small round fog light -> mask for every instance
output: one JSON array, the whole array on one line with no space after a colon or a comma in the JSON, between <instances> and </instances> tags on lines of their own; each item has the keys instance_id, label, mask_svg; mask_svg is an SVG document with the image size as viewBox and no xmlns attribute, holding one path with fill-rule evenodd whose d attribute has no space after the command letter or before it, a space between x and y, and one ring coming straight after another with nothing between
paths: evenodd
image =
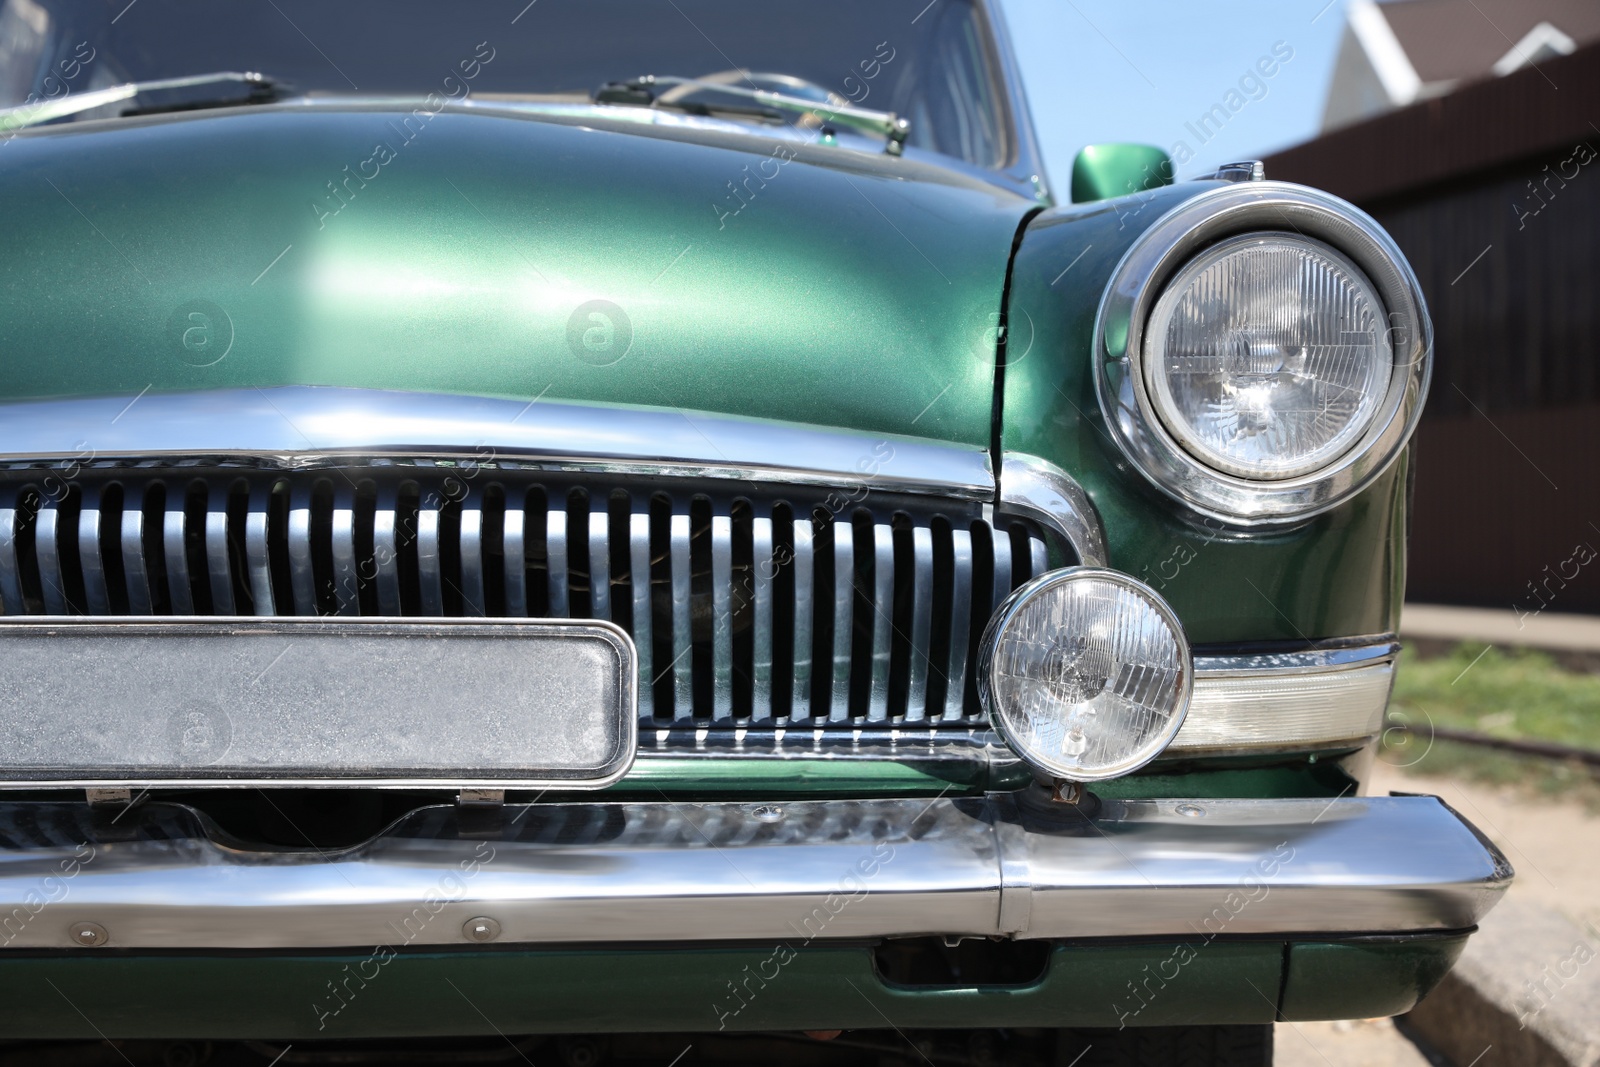
<instances>
[{"instance_id":1,"label":"small round fog light","mask_svg":"<svg viewBox=\"0 0 1600 1067\"><path fill-rule=\"evenodd\" d=\"M1153 590L1125 574L1100 568L1074 567L1045 573L1016 590L997 611L984 634L978 680L980 693L997 729L1023 761L1042 774L1072 781L1095 781L1124 775L1148 763L1172 741L1182 724L1192 692L1192 665L1189 647L1176 616Z\"/></svg>"}]
</instances>

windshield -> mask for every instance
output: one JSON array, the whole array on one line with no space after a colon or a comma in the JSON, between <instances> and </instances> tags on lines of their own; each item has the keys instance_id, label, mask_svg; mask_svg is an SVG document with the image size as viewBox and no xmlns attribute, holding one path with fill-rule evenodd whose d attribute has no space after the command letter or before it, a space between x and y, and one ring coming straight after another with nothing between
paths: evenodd
<instances>
[{"instance_id":1,"label":"windshield","mask_svg":"<svg viewBox=\"0 0 1600 1067\"><path fill-rule=\"evenodd\" d=\"M342 94L585 100L602 84L652 74L725 82L894 113L910 121L908 146L941 153L986 168L1008 164L1012 149L992 42L977 0L800 0L785 4L739 0L455 0L0 0L0 106L18 106L125 83L224 71L259 71L308 95ZM743 120L815 126L815 116L755 112ZM73 118L99 118L137 110L127 104L85 112ZM682 94L661 104L695 105ZM713 114L728 119L733 109L714 108Z\"/></svg>"}]
</instances>

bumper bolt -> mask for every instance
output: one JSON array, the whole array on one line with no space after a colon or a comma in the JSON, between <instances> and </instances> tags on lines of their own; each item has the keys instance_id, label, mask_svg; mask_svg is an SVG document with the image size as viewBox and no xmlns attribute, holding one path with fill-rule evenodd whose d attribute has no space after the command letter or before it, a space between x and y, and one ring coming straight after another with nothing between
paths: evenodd
<instances>
[{"instance_id":1,"label":"bumper bolt","mask_svg":"<svg viewBox=\"0 0 1600 1067\"><path fill-rule=\"evenodd\" d=\"M78 922L71 925L68 929L69 937L72 943L89 947L104 945L108 939L108 934L105 928L95 922Z\"/></svg>"},{"instance_id":2,"label":"bumper bolt","mask_svg":"<svg viewBox=\"0 0 1600 1067\"><path fill-rule=\"evenodd\" d=\"M491 942L499 937L501 932L501 924L496 920L489 917L475 917L467 921L463 927L463 934L470 941L481 943Z\"/></svg>"},{"instance_id":3,"label":"bumper bolt","mask_svg":"<svg viewBox=\"0 0 1600 1067\"><path fill-rule=\"evenodd\" d=\"M780 822L784 819L785 814L782 808L774 805L762 805L755 808L752 813L755 819L759 822L769 824Z\"/></svg>"},{"instance_id":4,"label":"bumper bolt","mask_svg":"<svg viewBox=\"0 0 1600 1067\"><path fill-rule=\"evenodd\" d=\"M1180 804L1175 807L1176 813L1185 817L1194 818L1204 817L1205 813L1204 807L1192 804Z\"/></svg>"}]
</instances>

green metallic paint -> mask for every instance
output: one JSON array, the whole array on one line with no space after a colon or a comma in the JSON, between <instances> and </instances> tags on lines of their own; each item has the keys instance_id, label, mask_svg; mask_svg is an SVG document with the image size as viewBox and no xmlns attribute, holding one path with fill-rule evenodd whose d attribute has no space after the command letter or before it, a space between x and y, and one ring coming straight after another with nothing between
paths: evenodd
<instances>
[{"instance_id":1,"label":"green metallic paint","mask_svg":"<svg viewBox=\"0 0 1600 1067\"><path fill-rule=\"evenodd\" d=\"M1296 943L1291 946L1281 1009L1283 1019L1290 1021L1367 1018L1397 1015L1408 1011L1441 981L1465 948L1468 932L1443 936L1381 938L1339 943Z\"/></svg>"},{"instance_id":2,"label":"green metallic paint","mask_svg":"<svg viewBox=\"0 0 1600 1067\"><path fill-rule=\"evenodd\" d=\"M1075 156L1071 178L1071 199L1073 203L1093 202L1158 188L1173 183L1174 167L1168 154L1157 147L1134 143L1106 143L1086 146Z\"/></svg>"},{"instance_id":3,"label":"green metallic paint","mask_svg":"<svg viewBox=\"0 0 1600 1067\"><path fill-rule=\"evenodd\" d=\"M876 974L871 947L856 943L549 949L520 947L395 954L391 947L325 955L141 955L80 951L0 959L0 1029L9 1038L251 1038L293 1040L336 1038L588 1032L1008 1027L1107 1027L1242 1023L1379 1016L1406 1010L1435 985L1458 956L1466 934L1297 943L1267 940L1056 944L1041 979L1025 985L908 988L888 983Z\"/></svg>"},{"instance_id":4,"label":"green metallic paint","mask_svg":"<svg viewBox=\"0 0 1600 1067\"><path fill-rule=\"evenodd\" d=\"M1276 1008L1250 989L1277 990L1284 949L1279 942L1211 943L1164 983L1151 976L1178 951L1173 944L1058 945L1040 982L1019 986L908 989L889 985L876 975L869 946L795 944L667 949L484 950L377 957L367 950L329 956L154 956L72 954L0 960L0 1029L8 1038L149 1037L302 1039L508 1033L846 1029L910 1027L1113 1026L1124 1016L1129 1025L1271 1022ZM1141 1011L1134 986L1145 990Z\"/></svg>"},{"instance_id":5,"label":"green metallic paint","mask_svg":"<svg viewBox=\"0 0 1600 1067\"><path fill-rule=\"evenodd\" d=\"M1027 228L1015 261L1008 310L1009 336L1004 381L1003 447L1048 458L1074 474L1093 501L1105 526L1111 566L1146 581L1171 603L1194 644L1313 639L1394 632L1403 585L1405 456L1351 502L1291 529L1242 535L1213 522L1192 520L1130 465L1107 434L1096 395L1091 343L1099 298L1122 255L1139 234L1175 204L1216 186L1211 182L1190 182L1090 206L1056 209L1038 216Z\"/></svg>"},{"instance_id":6,"label":"green metallic paint","mask_svg":"<svg viewBox=\"0 0 1600 1067\"><path fill-rule=\"evenodd\" d=\"M281 105L29 130L7 142L0 196L8 237L1 248L0 399L301 384L350 386L713 411L988 446L993 396L992 339L1014 232L1033 204L1001 189L925 163L738 134L667 135L634 122L589 119L584 126L514 111L444 111L399 133L409 107ZM592 299L617 304L631 325L631 348L607 367L579 358L568 338L603 322L574 313ZM194 300L217 306L230 319L198 353L180 343ZM369 164L384 143L394 158Z\"/></svg>"}]
</instances>

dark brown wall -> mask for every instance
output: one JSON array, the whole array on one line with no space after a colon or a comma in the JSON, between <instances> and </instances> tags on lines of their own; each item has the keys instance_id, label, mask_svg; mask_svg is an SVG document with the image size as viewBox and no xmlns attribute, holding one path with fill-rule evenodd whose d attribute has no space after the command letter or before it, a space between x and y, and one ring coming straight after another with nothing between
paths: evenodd
<instances>
[{"instance_id":1,"label":"dark brown wall","mask_svg":"<svg viewBox=\"0 0 1600 1067\"><path fill-rule=\"evenodd\" d=\"M1341 130L1266 160L1267 176L1323 187L1367 209L1394 237L1418 273L1436 330L1434 380L1417 439L1417 475L1407 594L1409 600L1535 610L1600 612L1600 559L1579 563L1600 544L1600 130L1586 117L1600 97L1600 46Z\"/></svg>"},{"instance_id":2,"label":"dark brown wall","mask_svg":"<svg viewBox=\"0 0 1600 1067\"><path fill-rule=\"evenodd\" d=\"M1417 472L1408 569L1408 599L1423 602L1471 604L1530 612L1543 604L1552 612L1600 612L1600 494L1596 494L1600 403L1497 414L1492 425L1476 414L1425 419L1416 437Z\"/></svg>"}]
</instances>

